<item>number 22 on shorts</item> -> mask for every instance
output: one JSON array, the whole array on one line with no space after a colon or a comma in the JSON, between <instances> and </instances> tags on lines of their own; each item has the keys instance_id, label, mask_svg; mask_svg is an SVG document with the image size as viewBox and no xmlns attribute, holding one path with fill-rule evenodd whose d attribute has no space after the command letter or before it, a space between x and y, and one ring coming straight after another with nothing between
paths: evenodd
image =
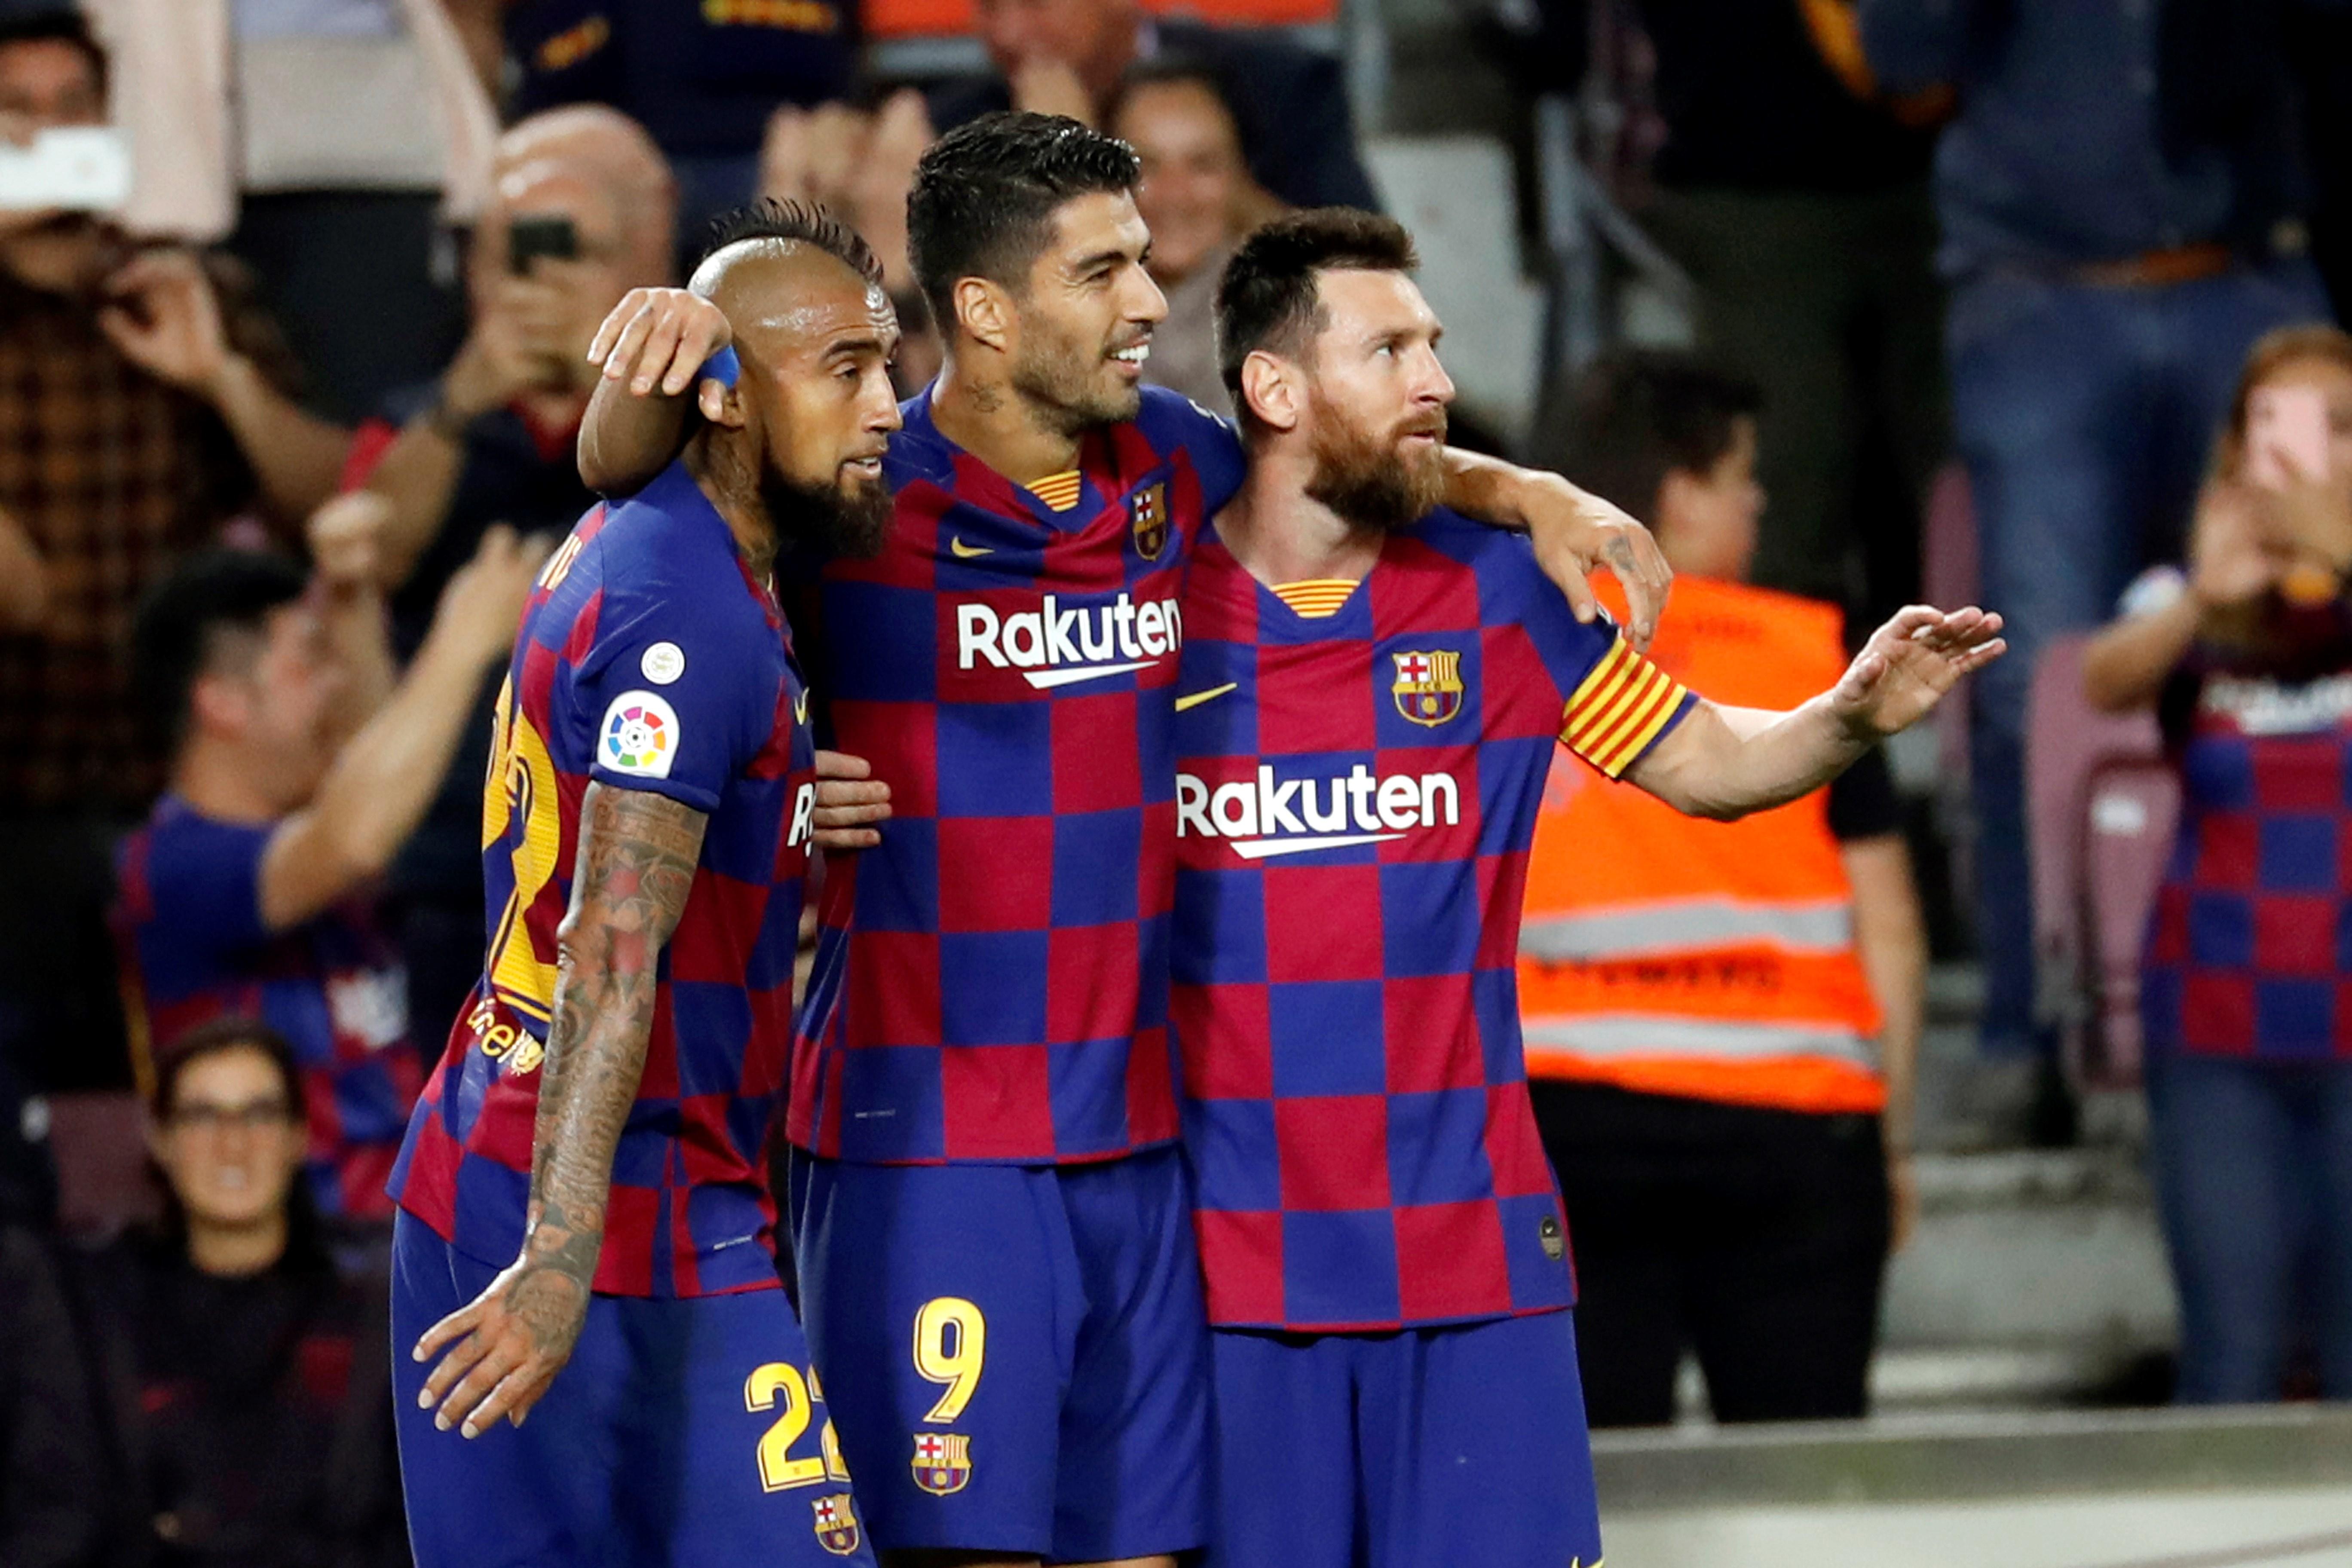
<instances>
[{"instance_id":1,"label":"number 22 on shorts","mask_svg":"<svg viewBox=\"0 0 2352 1568\"><path fill-rule=\"evenodd\" d=\"M782 1405L781 1413L759 1441L757 1455L763 1489L770 1492L831 1480L845 1483L850 1478L840 1451L833 1423L828 1416L820 1434L821 1455L793 1458L790 1451L806 1432L818 1397L813 1374L805 1378L799 1368L788 1363L769 1363L756 1368L745 1383L746 1411L761 1413Z\"/></svg>"},{"instance_id":2,"label":"number 22 on shorts","mask_svg":"<svg viewBox=\"0 0 2352 1568\"><path fill-rule=\"evenodd\" d=\"M927 1423L952 1423L963 1411L975 1393L983 1370L986 1335L983 1313L976 1304L961 1298L941 1297L927 1301L915 1316L913 1362L920 1377L946 1388L924 1418Z\"/></svg>"}]
</instances>

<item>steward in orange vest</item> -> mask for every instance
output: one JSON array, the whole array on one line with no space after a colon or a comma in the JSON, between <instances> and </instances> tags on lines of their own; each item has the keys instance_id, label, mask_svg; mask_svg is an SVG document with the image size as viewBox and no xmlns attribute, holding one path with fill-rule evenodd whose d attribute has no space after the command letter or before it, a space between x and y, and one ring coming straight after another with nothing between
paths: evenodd
<instances>
[{"instance_id":1,"label":"steward in orange vest","mask_svg":"<svg viewBox=\"0 0 2352 1568\"><path fill-rule=\"evenodd\" d=\"M1561 757L1554 763L1530 856L1517 974L1537 1122L1561 1183L1579 1271L1580 1363L1593 1426L1652 1425L1673 1419L1675 1372L1685 1349L1696 1352L1718 1420L1826 1418L1862 1415L1890 1226L1890 1183L1906 1191L1909 1088L1926 952L1895 797L1883 759L1873 753L1826 789L1731 823L1695 818ZM1650 658L1675 679L1727 707L1784 710L1837 681L1848 660L1837 607L1743 584L1763 499L1755 479L1757 391L1682 355L1635 354L1599 367L1585 391L1570 475L1650 522L1677 577Z\"/></svg>"}]
</instances>

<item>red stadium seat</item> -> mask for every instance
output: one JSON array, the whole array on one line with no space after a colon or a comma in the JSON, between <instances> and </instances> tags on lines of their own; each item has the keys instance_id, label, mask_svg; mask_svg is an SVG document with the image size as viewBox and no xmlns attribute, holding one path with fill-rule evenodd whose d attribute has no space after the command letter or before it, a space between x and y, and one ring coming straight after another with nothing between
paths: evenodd
<instances>
[{"instance_id":1,"label":"red stadium seat","mask_svg":"<svg viewBox=\"0 0 2352 1568\"><path fill-rule=\"evenodd\" d=\"M2060 1025L2063 1058L2077 1081L2105 1084L2134 1081L2137 1066L2136 1031L2127 1063L2095 1048L2095 1026L2112 1011L2100 1001L2112 969L2105 952L2129 952L2133 991L2116 999L2116 1009L2135 1007L2137 931L2154 882L2148 881L2135 919L2126 895L2139 883L2139 837L2126 830L2137 801L2144 828L2151 827L2162 804L2134 769L2162 768L2160 737L2152 713L2112 715L2092 709L2083 692L2083 655L2089 637L2079 635L2053 641L2035 668L2029 697L2025 757L2032 880L2032 918L2041 981L2041 1008ZM2150 852L2158 868L2171 838L2168 820ZM2095 828L2095 801L2114 801L2101 809L2111 830L2101 836ZM2095 889L2094 864L2108 886ZM2117 780L2095 791L2095 780Z\"/></svg>"},{"instance_id":2,"label":"red stadium seat","mask_svg":"<svg viewBox=\"0 0 2352 1568\"><path fill-rule=\"evenodd\" d=\"M145 1133L145 1110L138 1096L129 1092L96 1092L48 1096L48 1142L58 1177L59 1226L70 1234L94 1237L112 1236L132 1223L153 1219L162 1213L162 1194L150 1167Z\"/></svg>"}]
</instances>

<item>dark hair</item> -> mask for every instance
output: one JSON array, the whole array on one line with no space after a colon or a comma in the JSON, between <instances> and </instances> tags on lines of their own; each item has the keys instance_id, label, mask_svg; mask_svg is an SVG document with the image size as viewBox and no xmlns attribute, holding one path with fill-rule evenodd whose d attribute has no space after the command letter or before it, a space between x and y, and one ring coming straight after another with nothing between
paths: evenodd
<instances>
[{"instance_id":1,"label":"dark hair","mask_svg":"<svg viewBox=\"0 0 2352 1568\"><path fill-rule=\"evenodd\" d=\"M1569 479L1614 502L1646 524L1654 524L1659 489L1669 473L1706 474L1733 446L1737 419L1755 416L1764 405L1760 389L1753 381L1716 368L1693 355L1672 351L1637 350L1605 357L1586 373L1572 402L1566 434L1541 456L1557 459Z\"/></svg>"},{"instance_id":2,"label":"dark hair","mask_svg":"<svg viewBox=\"0 0 2352 1568\"><path fill-rule=\"evenodd\" d=\"M215 549L191 556L159 583L145 598L134 621L132 658L133 688L151 742L166 756L177 749L187 731L194 684L205 673L224 636L235 632L261 633L271 612L300 597L307 583L302 570L285 556L247 550Z\"/></svg>"},{"instance_id":3,"label":"dark hair","mask_svg":"<svg viewBox=\"0 0 2352 1568\"><path fill-rule=\"evenodd\" d=\"M1291 214L1267 224L1245 238L1224 267L1216 292L1215 313L1221 374L1245 426L1254 420L1240 385L1242 366L1251 353L1261 350L1297 355L1328 322L1319 300L1319 274L1332 270L1412 272L1419 261L1410 233L1391 217L1351 208L1325 207Z\"/></svg>"},{"instance_id":4,"label":"dark hair","mask_svg":"<svg viewBox=\"0 0 2352 1568\"><path fill-rule=\"evenodd\" d=\"M910 268L942 330L952 336L954 285L963 278L980 277L1018 292L1025 289L1029 270L1049 242L1054 214L1066 203L1081 195L1130 192L1139 178L1139 163L1131 146L1067 118L1017 111L987 114L949 132L921 154L907 204Z\"/></svg>"},{"instance_id":5,"label":"dark hair","mask_svg":"<svg viewBox=\"0 0 2352 1568\"><path fill-rule=\"evenodd\" d=\"M1181 51L1165 51L1132 63L1122 75L1105 123L1115 123L1131 96L1141 88L1157 85L1196 85L1207 92L1223 110L1233 124L1245 163L1258 143L1255 127L1234 88L1228 74L1215 60L1204 55Z\"/></svg>"},{"instance_id":6,"label":"dark hair","mask_svg":"<svg viewBox=\"0 0 2352 1568\"><path fill-rule=\"evenodd\" d=\"M747 205L722 214L711 221L697 266L718 252L738 243L762 239L807 244L835 257L871 284L881 285L884 275L880 262L864 238L825 207L817 204L762 197Z\"/></svg>"},{"instance_id":7,"label":"dark hair","mask_svg":"<svg viewBox=\"0 0 2352 1568\"><path fill-rule=\"evenodd\" d=\"M53 41L68 44L82 54L91 69L98 89L104 93L110 75L109 56L81 13L70 5L58 5L20 12L0 12L0 48L21 43Z\"/></svg>"},{"instance_id":8,"label":"dark hair","mask_svg":"<svg viewBox=\"0 0 2352 1568\"><path fill-rule=\"evenodd\" d=\"M306 1123L306 1102L299 1068L290 1044L276 1029L250 1016L229 1016L215 1018L184 1032L157 1055L149 1106L152 1117L159 1127L169 1121L175 1109L179 1086L187 1070L198 1062L233 1050L247 1049L263 1054L278 1075L293 1121L298 1127ZM299 1169L288 1191L288 1258L299 1266L315 1267L327 1263L326 1239L306 1173ZM168 1180L161 1180L165 1203L161 1237L175 1253L185 1250L187 1215Z\"/></svg>"}]
</instances>

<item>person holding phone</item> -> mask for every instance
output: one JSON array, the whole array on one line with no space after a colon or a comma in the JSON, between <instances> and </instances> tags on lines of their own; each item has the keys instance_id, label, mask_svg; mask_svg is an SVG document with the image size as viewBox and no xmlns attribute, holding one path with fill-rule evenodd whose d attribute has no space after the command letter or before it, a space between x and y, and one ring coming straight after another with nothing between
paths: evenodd
<instances>
[{"instance_id":1,"label":"person holding phone","mask_svg":"<svg viewBox=\"0 0 2352 1568\"><path fill-rule=\"evenodd\" d=\"M2157 1192L2180 1303L2181 1347L2176 1397L2186 1403L2243 1403L2278 1399L2295 1333L2298 1268L2313 1259L2310 1321L2324 1397L2352 1397L2352 337L2331 326L2276 330L2257 342L2248 359L2197 511L2187 568L2147 573L2126 593L2121 616L2091 645L2084 673L2088 699L2107 710L2155 708L2183 785L2181 826L2149 928L2140 979Z\"/></svg>"}]
</instances>

